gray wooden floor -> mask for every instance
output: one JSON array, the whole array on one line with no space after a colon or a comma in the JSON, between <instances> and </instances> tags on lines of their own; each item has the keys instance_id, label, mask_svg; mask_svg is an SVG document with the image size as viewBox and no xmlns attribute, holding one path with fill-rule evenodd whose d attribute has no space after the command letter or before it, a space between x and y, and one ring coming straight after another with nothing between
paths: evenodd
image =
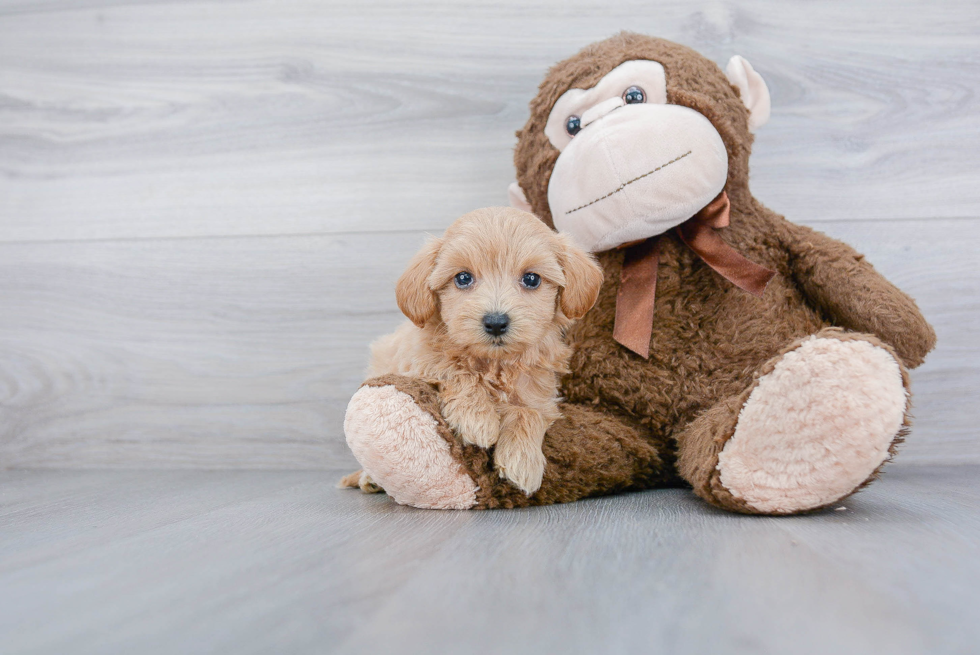
<instances>
[{"instance_id":1,"label":"gray wooden floor","mask_svg":"<svg viewBox=\"0 0 980 655\"><path fill-rule=\"evenodd\" d=\"M544 508L486 512L436 512L399 507L385 496L334 489L335 472L237 471L19 471L0 474L0 651L7 655L26 653L772 653L776 654L977 653L980 636L980 467L894 466L880 482L843 504L846 509L793 518L744 517L713 510L684 490L655 491Z\"/></svg>"}]
</instances>

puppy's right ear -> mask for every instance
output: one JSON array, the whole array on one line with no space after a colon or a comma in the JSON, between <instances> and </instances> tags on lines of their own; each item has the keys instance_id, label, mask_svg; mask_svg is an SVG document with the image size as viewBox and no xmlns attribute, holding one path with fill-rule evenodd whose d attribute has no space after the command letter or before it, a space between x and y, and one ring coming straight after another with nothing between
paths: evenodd
<instances>
[{"instance_id":1,"label":"puppy's right ear","mask_svg":"<svg viewBox=\"0 0 980 655\"><path fill-rule=\"evenodd\" d=\"M442 244L441 239L430 239L410 262L406 270L399 279L396 285L396 298L399 308L417 327L422 328L429 319L435 314L437 307L437 300L434 291L429 287L428 279L435 266L437 256Z\"/></svg>"}]
</instances>

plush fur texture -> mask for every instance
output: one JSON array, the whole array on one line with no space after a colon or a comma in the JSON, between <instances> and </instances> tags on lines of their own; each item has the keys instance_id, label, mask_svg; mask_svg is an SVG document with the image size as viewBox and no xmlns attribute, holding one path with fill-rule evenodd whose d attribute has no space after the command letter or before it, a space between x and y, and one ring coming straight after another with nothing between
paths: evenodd
<instances>
[{"instance_id":1,"label":"plush fur texture","mask_svg":"<svg viewBox=\"0 0 980 655\"><path fill-rule=\"evenodd\" d=\"M435 386L407 376L385 375L366 381L348 407L345 429L353 452L366 471L400 503L430 508L443 503L445 494L428 481L458 475L461 470L476 485L474 509L510 508L569 502L589 496L684 484L674 472L673 453L659 451L638 426L630 426L595 409L563 403L558 406L562 415L548 431L543 447L548 462L541 487L530 497L513 485L501 480L494 470L491 451L463 443L452 431L440 413L440 401ZM430 426L428 422L411 423L412 430L401 428L389 418L389 406L361 402L361 393L379 387L396 389L400 394L399 421L403 411L413 417L412 406L432 419L435 432L448 447L451 459L428 456L431 432L427 426L422 439L416 425ZM379 474L375 471L390 471L393 475ZM409 470L419 477L415 484ZM395 442L402 435L409 437Z\"/></svg>"},{"instance_id":2,"label":"plush fur texture","mask_svg":"<svg viewBox=\"0 0 980 655\"><path fill-rule=\"evenodd\" d=\"M717 468L721 485L752 508L765 513L791 513L827 505L856 489L889 455L889 448L902 429L908 401L900 365L888 351L865 340L810 337L778 361L772 371L760 378L741 409L735 430L719 455Z\"/></svg>"},{"instance_id":3,"label":"plush fur texture","mask_svg":"<svg viewBox=\"0 0 980 655\"><path fill-rule=\"evenodd\" d=\"M433 509L468 509L476 504L476 485L450 453L450 435L441 434L439 425L430 412L416 404L412 397L400 392L393 386L369 386L361 387L349 403L344 426L347 443L362 466L366 475L375 480L400 504ZM347 487L351 485L353 474L345 479ZM372 492L371 487L360 486L363 491ZM358 487L361 476L358 472Z\"/></svg>"},{"instance_id":4,"label":"plush fur texture","mask_svg":"<svg viewBox=\"0 0 980 655\"><path fill-rule=\"evenodd\" d=\"M855 250L814 230L790 223L758 202L749 191L750 115L719 66L685 47L656 38L624 33L588 47L550 70L530 106L531 116L519 134L515 157L518 180L535 214L551 226L547 194L550 175L559 154L543 132L552 105L569 87L588 88L625 60L650 59L664 65L668 101L701 112L722 136L730 162L725 189L731 202L731 226L718 233L740 253L778 273L760 299L742 291L715 273L671 232L663 236L649 359L643 359L612 340L613 323L623 259L621 249L598 254L605 278L596 305L568 330L568 343L575 349L562 384L564 417L549 428L542 448L549 462L541 489L526 501L493 477L486 451L451 442L451 455L478 486L476 507L506 507L532 503L565 502L592 495L675 484L681 479L709 503L736 512L781 514L813 510L870 482L880 468L884 452L893 453L909 424L907 368L919 366L935 343L935 334L911 299L888 282ZM823 383L879 408L871 428L834 421L835 411L866 418L875 411L842 405L839 397L819 391ZM440 420L431 403L432 390L406 378L387 378L385 383L405 391ZM785 408L772 399L787 389L811 404L786 421ZM811 354L810 337L862 344ZM905 399L896 429L895 408ZM895 370L903 391L896 392ZM839 369L819 363L837 361ZM803 430L797 440L788 433Z\"/></svg>"},{"instance_id":5,"label":"plush fur texture","mask_svg":"<svg viewBox=\"0 0 980 655\"><path fill-rule=\"evenodd\" d=\"M527 213L513 208L490 208L471 212L450 225L443 237L429 241L415 257L395 288L398 304L411 321L373 344L370 372L373 376L395 373L434 382L440 390L441 413L464 443L494 449L496 470L528 495L538 490L546 466L541 446L546 430L557 418L558 375L568 372L567 363L571 353L563 336L572 319L581 317L594 303L603 277L592 257ZM509 322L503 334L492 335L484 324L489 316L505 317ZM521 282L528 274L537 281L533 288ZM468 283L461 287L457 276L466 275Z\"/></svg>"},{"instance_id":6,"label":"plush fur texture","mask_svg":"<svg viewBox=\"0 0 980 655\"><path fill-rule=\"evenodd\" d=\"M553 225L547 199L550 177L559 153L551 144L544 132L552 106L564 92L571 88L590 88L617 66L631 60L652 60L664 66L667 82L667 103L690 107L708 118L721 135L729 155L729 184L726 188L733 203L739 195L733 193L737 188L747 194L748 160L752 138L748 125L749 112L739 99L738 93L715 63L708 60L689 48L664 40L628 33L623 33L607 40L590 45L572 57L554 66L540 86L538 94L530 104L531 116L524 128L517 133L518 144L514 154L518 182L535 213L547 223Z\"/></svg>"}]
</instances>

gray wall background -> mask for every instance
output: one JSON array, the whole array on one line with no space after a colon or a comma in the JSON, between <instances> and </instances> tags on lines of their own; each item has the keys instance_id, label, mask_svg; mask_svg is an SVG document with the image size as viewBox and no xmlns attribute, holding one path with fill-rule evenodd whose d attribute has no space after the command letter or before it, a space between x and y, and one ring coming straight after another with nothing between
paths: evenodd
<instances>
[{"instance_id":1,"label":"gray wall background","mask_svg":"<svg viewBox=\"0 0 980 655\"><path fill-rule=\"evenodd\" d=\"M515 131L526 121L527 105L549 65L623 28L680 40L723 65L733 53L747 57L771 87L774 116L757 136L752 163L752 190L770 208L854 244L891 279L915 296L939 333L939 347L913 376L917 422L899 462L980 462L976 404L980 315L980 6L973 0L863 2L522 2L204 2L0 0L0 467L67 467L334 468L354 465L341 436L343 409L362 377L369 341L399 323L392 284L427 232L438 233L457 216L476 207L505 203Z\"/></svg>"}]
</instances>

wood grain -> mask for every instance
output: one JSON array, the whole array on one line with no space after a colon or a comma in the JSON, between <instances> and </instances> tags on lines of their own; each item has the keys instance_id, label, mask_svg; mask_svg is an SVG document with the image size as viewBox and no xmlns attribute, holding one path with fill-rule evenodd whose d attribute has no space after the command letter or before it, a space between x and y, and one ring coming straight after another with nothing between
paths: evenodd
<instances>
[{"instance_id":1,"label":"wood grain","mask_svg":"<svg viewBox=\"0 0 980 655\"><path fill-rule=\"evenodd\" d=\"M0 651L7 653L637 652L966 653L976 649L980 528L976 390L980 384L980 129L980 5L972 0L783 1L682 0L602 2L234 0L0 0ZM773 94L773 119L757 135L752 163L754 193L770 207L856 245L887 276L916 297L939 334L939 347L913 376L916 425L896 464L843 510L783 519L737 516L713 510L684 490L666 490L511 512L427 512L396 506L389 498L333 489L337 476L355 466L342 437L343 408L362 377L368 342L400 323L392 284L424 236L475 207L505 203L515 134L547 66L624 27L685 42L721 64L741 53L763 74ZM312 469L316 471L160 471L153 468Z\"/></svg>"},{"instance_id":2,"label":"wood grain","mask_svg":"<svg viewBox=\"0 0 980 655\"><path fill-rule=\"evenodd\" d=\"M764 74L773 92L774 118L758 133L752 167L755 193L772 208L856 244L891 278L916 296L940 333L940 347L914 376L917 425L900 462L980 462L974 398L980 375L977 247L980 243L980 65L980 5L970 1L786 2L637 2L370 2L251 1L0 0L0 467L218 467L326 468L354 465L342 440L342 410L361 378L368 342L401 321L392 299L392 283L426 231L438 232L459 214L479 206L505 203L515 131L526 119L528 102L548 65L624 27L685 42L719 62L742 53Z\"/></svg>"},{"instance_id":3,"label":"wood grain","mask_svg":"<svg viewBox=\"0 0 980 655\"><path fill-rule=\"evenodd\" d=\"M973 0L852 2L739 2L668 0L661 2L416 2L137 2L0 2L0 241L325 233L443 228L454 217L476 207L505 203L515 132L527 119L527 105L548 66L593 41L627 28L688 43L722 64L733 54L744 54L767 79L773 91L774 118L758 135L753 162L755 192L772 207L800 221L980 216L980 129L980 73L976 35L980 29L980 10Z\"/></svg>"},{"instance_id":4,"label":"wood grain","mask_svg":"<svg viewBox=\"0 0 980 655\"><path fill-rule=\"evenodd\" d=\"M176 467L329 468L355 465L343 441L342 418L347 401L364 376L369 342L404 321L393 300L393 283L425 236L421 232L323 236L24 243L0 245L0 390L0 463L7 467ZM939 347L913 376L916 425L899 462L980 462L974 395L980 380L977 334L980 329L980 260L975 256L980 220L938 221L847 221L819 224L833 236L852 242L890 278L917 298L939 333ZM373 253L366 266L364 252Z\"/></svg>"},{"instance_id":5,"label":"wood grain","mask_svg":"<svg viewBox=\"0 0 980 655\"><path fill-rule=\"evenodd\" d=\"M924 467L893 469L871 488L848 500L844 510L791 518L745 517L712 509L685 490L666 490L584 501L563 506L487 512L439 512L398 507L388 497L332 488L338 472L16 471L0 475L0 642L4 653L387 653L614 653L618 652L840 654L970 653L980 638L975 609L980 585L980 469L974 466Z\"/></svg>"},{"instance_id":6,"label":"wood grain","mask_svg":"<svg viewBox=\"0 0 980 655\"><path fill-rule=\"evenodd\" d=\"M407 237L388 234L373 246L382 258L377 268L365 269L362 258L369 237L331 237L21 244L2 246L0 284L6 310L0 317L0 460L7 466L227 466L322 467L340 461L353 463L343 444L341 426L345 403L363 378L368 340L393 328L401 319L391 297L391 281L403 264L386 258ZM422 235L413 235L404 250L414 249Z\"/></svg>"}]
</instances>

